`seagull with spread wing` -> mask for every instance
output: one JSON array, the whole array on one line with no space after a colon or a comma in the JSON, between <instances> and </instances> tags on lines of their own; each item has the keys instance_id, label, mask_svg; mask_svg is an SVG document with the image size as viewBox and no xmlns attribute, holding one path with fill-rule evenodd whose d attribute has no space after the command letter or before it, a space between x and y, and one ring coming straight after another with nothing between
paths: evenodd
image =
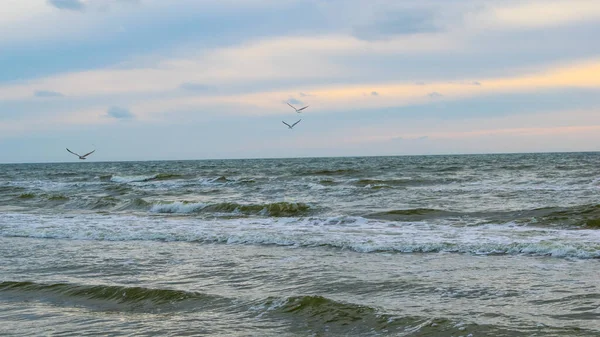
<instances>
[{"instance_id":1,"label":"seagull with spread wing","mask_svg":"<svg viewBox=\"0 0 600 337\"><path fill-rule=\"evenodd\" d=\"M83 160L88 159L86 157L91 154L95 152L95 150L92 151L86 154L82 155L76 154L78 153L73 152L67 148L66 149L68 152L73 154L79 157L80 160Z\"/></svg>"},{"instance_id":2,"label":"seagull with spread wing","mask_svg":"<svg viewBox=\"0 0 600 337\"><path fill-rule=\"evenodd\" d=\"M305 109L309 107L308 105L299 109L297 109L292 105L291 104L286 102L289 106L293 108L297 113L300 113Z\"/></svg>"},{"instance_id":3,"label":"seagull with spread wing","mask_svg":"<svg viewBox=\"0 0 600 337\"><path fill-rule=\"evenodd\" d=\"M293 129L293 127L301 121L301 119L299 120L291 125L290 125L284 121L281 122L286 125L286 127L287 125L289 129Z\"/></svg>"}]
</instances>

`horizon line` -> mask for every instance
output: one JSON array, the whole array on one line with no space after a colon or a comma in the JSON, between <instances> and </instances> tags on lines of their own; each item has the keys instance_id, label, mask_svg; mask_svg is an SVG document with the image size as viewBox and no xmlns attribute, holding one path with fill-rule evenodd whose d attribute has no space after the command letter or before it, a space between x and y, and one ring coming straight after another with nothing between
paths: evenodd
<instances>
[{"instance_id":1,"label":"horizon line","mask_svg":"<svg viewBox=\"0 0 600 337\"><path fill-rule=\"evenodd\" d=\"M301 159L325 159L348 158L370 158L393 157L412 157L457 156L472 156L495 155L512 155L535 154L572 154L595 153L600 153L600 150L591 150L587 151L565 151L513 152L496 152L482 153L478 152L470 153L445 153L423 154L406 154L384 155L357 155L335 156L309 156L287 157L255 157L221 158L186 159L161 159L139 160L90 161L86 161L85 163L125 163L146 162L190 161L217 161L240 160L278 160ZM63 164L84 163L80 161L48 161L46 162L0 162L0 165L42 164Z\"/></svg>"}]
</instances>

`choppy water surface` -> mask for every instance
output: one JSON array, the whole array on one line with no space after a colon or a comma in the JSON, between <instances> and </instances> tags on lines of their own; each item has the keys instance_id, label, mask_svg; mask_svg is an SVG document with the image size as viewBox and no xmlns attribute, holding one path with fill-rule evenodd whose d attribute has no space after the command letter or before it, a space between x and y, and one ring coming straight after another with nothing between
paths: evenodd
<instances>
[{"instance_id":1,"label":"choppy water surface","mask_svg":"<svg viewBox=\"0 0 600 337\"><path fill-rule=\"evenodd\" d=\"M547 154L197 161L165 162L29 164L0 165L0 334L5 335L204 335L274 336L317 335L414 336L600 336L600 153Z\"/></svg>"}]
</instances>

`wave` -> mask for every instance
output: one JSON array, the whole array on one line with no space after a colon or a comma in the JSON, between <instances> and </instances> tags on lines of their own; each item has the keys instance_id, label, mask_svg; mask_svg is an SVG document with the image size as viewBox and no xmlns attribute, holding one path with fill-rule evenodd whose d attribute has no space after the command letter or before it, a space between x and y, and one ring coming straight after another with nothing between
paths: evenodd
<instances>
[{"instance_id":1,"label":"wave","mask_svg":"<svg viewBox=\"0 0 600 337\"><path fill-rule=\"evenodd\" d=\"M48 285L31 282L16 282L6 281L0 283L0 291L16 290L25 292L48 293L55 293L75 297L81 297L89 299L93 299L112 300L121 303L146 301L150 301L156 303L161 303L182 301L191 298L197 298L207 296L197 293L191 293L183 291L160 289L151 289L140 287L108 286L86 286L61 283Z\"/></svg>"},{"instance_id":2,"label":"wave","mask_svg":"<svg viewBox=\"0 0 600 337\"><path fill-rule=\"evenodd\" d=\"M467 182L469 179L465 177L461 177L459 178L433 178L423 179L403 178L387 179L365 178L349 181L353 186L376 189L387 188L399 188L414 187L424 186L445 185L455 183Z\"/></svg>"},{"instance_id":3,"label":"wave","mask_svg":"<svg viewBox=\"0 0 600 337\"><path fill-rule=\"evenodd\" d=\"M46 176L49 177L73 177L78 176L82 174L82 172L70 172L64 171L66 172L59 172L47 173Z\"/></svg>"},{"instance_id":4,"label":"wave","mask_svg":"<svg viewBox=\"0 0 600 337\"><path fill-rule=\"evenodd\" d=\"M55 195L48 195L46 196L49 201L60 202L65 202L69 200L69 197L59 194Z\"/></svg>"},{"instance_id":5,"label":"wave","mask_svg":"<svg viewBox=\"0 0 600 337\"><path fill-rule=\"evenodd\" d=\"M129 199L125 202L121 202L112 209L115 211L135 210L140 211L146 211L152 204L141 198L132 198L134 199Z\"/></svg>"},{"instance_id":6,"label":"wave","mask_svg":"<svg viewBox=\"0 0 600 337\"><path fill-rule=\"evenodd\" d=\"M256 215L274 217L283 217L309 215L311 208L309 205L302 203L294 203L284 202L260 204L219 203L215 204L179 202L154 204L149 212L158 213L176 213L180 214L201 213L223 213L248 216L251 215Z\"/></svg>"},{"instance_id":7,"label":"wave","mask_svg":"<svg viewBox=\"0 0 600 337\"><path fill-rule=\"evenodd\" d=\"M387 188L402 187L415 186L434 185L440 182L435 180L421 179L410 179L406 178L394 179L375 179L371 178L369 179L360 179L352 182L354 186L376 189Z\"/></svg>"},{"instance_id":8,"label":"wave","mask_svg":"<svg viewBox=\"0 0 600 337\"><path fill-rule=\"evenodd\" d=\"M201 185L220 185L243 184L251 184L256 182L256 180L252 178L245 177L237 178L229 178L226 176L217 176L219 177L207 178L201 179L200 182Z\"/></svg>"},{"instance_id":9,"label":"wave","mask_svg":"<svg viewBox=\"0 0 600 337\"><path fill-rule=\"evenodd\" d=\"M224 297L197 292L179 290L107 285L83 285L67 283L59 283L47 284L30 282L0 281L0 293L15 295L24 299L33 297L38 298L47 298L54 295L56 299L92 304L96 304L101 301L118 305L138 305L143 303L155 310L168 305L172 306L182 302L193 302L196 306L216 301L226 305L237 301L233 299L226 301ZM334 322L344 324L372 318L385 326L390 320L389 316L377 315L375 309L367 306L335 301L321 296L294 296L281 298L271 297L248 303L247 310L252 312L292 314L296 316L303 316L308 319L312 319L314 323L330 323Z\"/></svg>"},{"instance_id":10,"label":"wave","mask_svg":"<svg viewBox=\"0 0 600 337\"><path fill-rule=\"evenodd\" d=\"M169 307L187 308L218 304L225 306L238 301L204 293L179 290L138 287L100 285L82 285L66 283L47 284L31 282L0 281L0 293L7 295L13 295L13 298L26 300L32 297L40 299L67 301L71 303L96 306L101 303L140 309L140 305L144 304L146 309L154 310ZM377 314L375 309L367 306L335 301L321 296L295 296L280 298L272 297L256 301L247 304L245 310L251 312L258 312L261 316L265 314L290 314L310 320L314 323L336 323L344 325L353 322L370 320L378 322L382 327L387 326L391 321L389 316ZM186 302L183 306L177 305Z\"/></svg>"},{"instance_id":11,"label":"wave","mask_svg":"<svg viewBox=\"0 0 600 337\"><path fill-rule=\"evenodd\" d=\"M10 297L14 300L23 300L27 301L31 299L62 303L66 302L70 305L80 305L103 309L116 308L127 311L141 311L148 312L183 309L191 305L199 307L221 299L220 297L196 292L190 292L178 290L145 288L141 287L112 286L104 285L81 285L64 283L46 284L28 282L0 281L0 293Z\"/></svg>"},{"instance_id":12,"label":"wave","mask_svg":"<svg viewBox=\"0 0 600 337\"><path fill-rule=\"evenodd\" d=\"M2 300L15 303L34 302L48 303L59 308L84 308L94 311L102 311L112 313L156 314L160 316L148 316L149 319L163 319L165 314L181 313L199 315L208 311L212 315L221 314L251 318L255 322L265 322L270 325L285 326L285 332L290 335L349 336L373 336L377 335L412 336L469 336L473 335L500 336L534 335L538 333L556 335L573 335L573 327L554 327L538 326L517 328L499 325L467 323L460 320L437 317L430 317L388 314L371 305L343 301L317 294L289 296L275 296L250 300L242 298L233 298L192 291L143 287L133 287L117 285L85 285L69 283L48 283L4 281L0 283L0 295ZM594 335L595 331L582 328L577 335ZM253 325L248 328L255 334L258 325Z\"/></svg>"},{"instance_id":13,"label":"wave","mask_svg":"<svg viewBox=\"0 0 600 337\"><path fill-rule=\"evenodd\" d=\"M221 176L198 179L190 176L177 174L173 174L159 173L160 174L148 175L122 176L115 175L113 176L109 176L109 181L122 184L152 182L189 179L185 182L191 185L198 184L211 186L239 184L251 184L256 182L255 179L247 177L232 178L225 176Z\"/></svg>"},{"instance_id":14,"label":"wave","mask_svg":"<svg viewBox=\"0 0 600 337\"><path fill-rule=\"evenodd\" d=\"M299 328L304 331L322 331L323 333L336 335L341 333L358 335L371 334L376 331L386 331L392 329L403 329L407 326L423 320L415 317L394 317L390 315L379 313L377 309L369 306L338 301L317 295L296 296L281 298L272 297L250 309L261 313L258 315L262 318L282 317L292 319L292 322L303 322Z\"/></svg>"},{"instance_id":15,"label":"wave","mask_svg":"<svg viewBox=\"0 0 600 337\"><path fill-rule=\"evenodd\" d=\"M563 226L578 226L586 228L596 228L600 229L600 204L590 204L564 208L547 208L536 210L539 212L547 213L537 217L536 222L538 224L559 224Z\"/></svg>"},{"instance_id":16,"label":"wave","mask_svg":"<svg viewBox=\"0 0 600 337\"><path fill-rule=\"evenodd\" d=\"M346 334L351 333L360 335L371 334L376 331L382 332L391 329L401 331L411 326L423 326L422 322L431 323L426 319L415 317L396 317L382 313L370 306L338 301L317 295L271 297L253 300L246 300L238 298L229 298L197 292L154 288L100 285L84 285L64 283L45 284L41 283L4 281L0 283L0 295L12 301L41 301L64 307L85 307L93 310L141 313L189 312L238 312L243 315L273 322L284 321L291 332L302 334L309 330L332 334Z\"/></svg>"},{"instance_id":17,"label":"wave","mask_svg":"<svg viewBox=\"0 0 600 337\"><path fill-rule=\"evenodd\" d=\"M464 167L460 166L448 166L437 169L435 169L432 171L439 172L456 172L464 170Z\"/></svg>"},{"instance_id":18,"label":"wave","mask_svg":"<svg viewBox=\"0 0 600 337\"><path fill-rule=\"evenodd\" d=\"M349 175L358 173L361 172L355 169L339 169L335 170L323 169L324 170L305 171L299 172L298 175L303 176L334 176Z\"/></svg>"},{"instance_id":19,"label":"wave","mask_svg":"<svg viewBox=\"0 0 600 337\"><path fill-rule=\"evenodd\" d=\"M178 202L166 203L160 203L152 205L150 212L155 213L177 213L184 214L193 213L207 206L203 203L198 203L184 202L176 201Z\"/></svg>"},{"instance_id":20,"label":"wave","mask_svg":"<svg viewBox=\"0 0 600 337\"><path fill-rule=\"evenodd\" d=\"M110 181L118 183L130 183L139 182L160 181L169 180L180 179L184 178L184 176L177 174L157 173L159 174L149 175L125 176L114 175L110 177Z\"/></svg>"},{"instance_id":21,"label":"wave","mask_svg":"<svg viewBox=\"0 0 600 337\"><path fill-rule=\"evenodd\" d=\"M461 212L422 208L393 210L364 214L366 218L391 221L420 221L434 219L480 219L476 222L480 224L493 223L497 223L504 224L513 222L519 224L542 227L555 226L566 228L575 228L600 229L600 204L590 204L568 207L551 207L509 211L471 212Z\"/></svg>"},{"instance_id":22,"label":"wave","mask_svg":"<svg viewBox=\"0 0 600 337\"><path fill-rule=\"evenodd\" d=\"M364 216L371 219L375 219L393 221L422 221L427 219L442 218L452 216L457 216L462 214L460 213L447 211L435 209L419 208L414 209L406 209L394 210L372 213Z\"/></svg>"},{"instance_id":23,"label":"wave","mask_svg":"<svg viewBox=\"0 0 600 337\"><path fill-rule=\"evenodd\" d=\"M422 223L392 223L385 221L375 221L359 217L293 218L286 217L257 218L247 219L242 217L214 220L189 219L185 218L157 219L151 217L86 215L82 217L66 218L56 216L56 220L46 217L41 221L35 215L19 214L0 214L0 236L13 237L110 241L172 241L227 244L291 246L306 248L321 248L348 250L363 253L453 253L479 255L516 255L547 256L561 258L600 259L600 231L591 229L583 230L556 229L511 225L458 226Z\"/></svg>"},{"instance_id":24,"label":"wave","mask_svg":"<svg viewBox=\"0 0 600 337\"><path fill-rule=\"evenodd\" d=\"M116 185L112 184L103 187L105 191L109 193L114 196L115 195L125 195L133 191L132 188L127 185L123 184L120 184Z\"/></svg>"},{"instance_id":25,"label":"wave","mask_svg":"<svg viewBox=\"0 0 600 337\"><path fill-rule=\"evenodd\" d=\"M388 180L376 179L358 179L354 184L358 186L380 185L388 185L392 186L405 185L411 181L412 180L406 179L392 179Z\"/></svg>"},{"instance_id":26,"label":"wave","mask_svg":"<svg viewBox=\"0 0 600 337\"><path fill-rule=\"evenodd\" d=\"M511 171L515 171L530 170L536 168L536 166L531 164L521 164L519 165L508 165L500 166L499 168L503 170Z\"/></svg>"},{"instance_id":27,"label":"wave","mask_svg":"<svg viewBox=\"0 0 600 337\"><path fill-rule=\"evenodd\" d=\"M229 179L225 176L221 176L214 178L210 178L202 180L203 183L207 183L222 184L232 182L234 181Z\"/></svg>"},{"instance_id":28,"label":"wave","mask_svg":"<svg viewBox=\"0 0 600 337\"><path fill-rule=\"evenodd\" d=\"M114 197L110 196L106 196L102 197L98 197L90 198L86 200L82 203L78 205L77 209L96 210L103 210L115 207L119 204L120 200Z\"/></svg>"},{"instance_id":29,"label":"wave","mask_svg":"<svg viewBox=\"0 0 600 337\"><path fill-rule=\"evenodd\" d=\"M335 181L331 179L321 179L318 183L324 186L333 186L338 185L341 183L336 181Z\"/></svg>"},{"instance_id":30,"label":"wave","mask_svg":"<svg viewBox=\"0 0 600 337\"><path fill-rule=\"evenodd\" d=\"M118 183L126 183L141 182L145 182L150 180L157 176L156 175L146 176L141 175L137 176L118 176L114 175L116 176L111 176L110 181Z\"/></svg>"},{"instance_id":31,"label":"wave","mask_svg":"<svg viewBox=\"0 0 600 337\"><path fill-rule=\"evenodd\" d=\"M14 193L18 193L24 191L25 189L24 187L16 186L0 186L0 193L5 194Z\"/></svg>"}]
</instances>

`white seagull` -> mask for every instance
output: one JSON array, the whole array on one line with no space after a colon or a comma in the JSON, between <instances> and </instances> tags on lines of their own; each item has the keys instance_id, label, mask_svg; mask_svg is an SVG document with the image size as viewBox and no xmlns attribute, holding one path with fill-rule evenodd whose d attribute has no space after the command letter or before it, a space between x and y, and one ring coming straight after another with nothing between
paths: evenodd
<instances>
[{"instance_id":1,"label":"white seagull","mask_svg":"<svg viewBox=\"0 0 600 337\"><path fill-rule=\"evenodd\" d=\"M286 102L289 106L293 108L297 113L301 113L302 111L303 110L309 107L308 105L299 109L297 109L289 103Z\"/></svg>"},{"instance_id":2,"label":"white seagull","mask_svg":"<svg viewBox=\"0 0 600 337\"><path fill-rule=\"evenodd\" d=\"M67 148L66 149L67 151L79 157L80 160L83 160L88 159L86 157L91 154L95 152L95 150L92 151L88 153L83 155L79 155L79 154L73 152Z\"/></svg>"},{"instance_id":3,"label":"white seagull","mask_svg":"<svg viewBox=\"0 0 600 337\"><path fill-rule=\"evenodd\" d=\"M290 125L287 123L283 121L281 122L284 124L287 126L288 126L289 129L293 129L293 127L301 121L301 119L299 120L291 125Z\"/></svg>"}]
</instances>

